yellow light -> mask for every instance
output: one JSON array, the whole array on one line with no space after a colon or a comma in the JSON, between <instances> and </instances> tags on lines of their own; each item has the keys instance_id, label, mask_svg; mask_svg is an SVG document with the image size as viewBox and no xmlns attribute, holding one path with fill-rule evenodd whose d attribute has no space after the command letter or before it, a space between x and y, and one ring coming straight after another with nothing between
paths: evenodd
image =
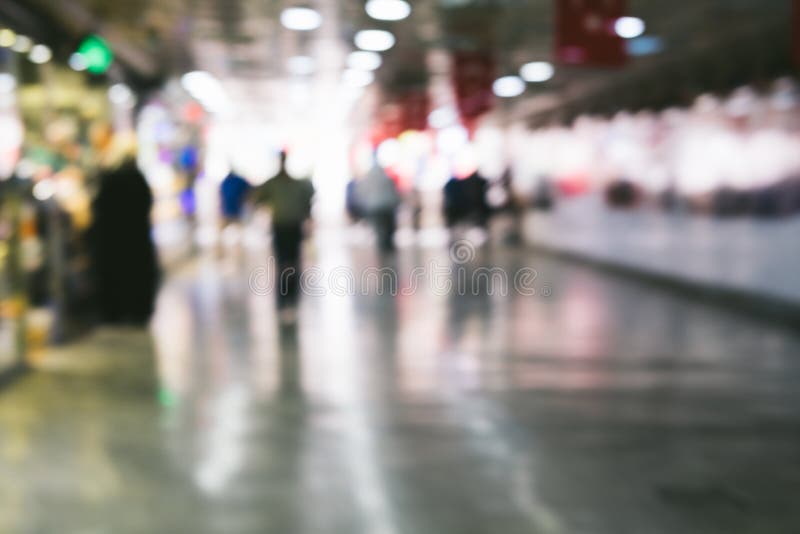
<instances>
[{"instance_id":1,"label":"yellow light","mask_svg":"<svg viewBox=\"0 0 800 534\"><path fill-rule=\"evenodd\" d=\"M14 45L16 41L16 35L14 31L10 29L6 28L1 30L0 31L0 47L10 47Z\"/></svg>"}]
</instances>

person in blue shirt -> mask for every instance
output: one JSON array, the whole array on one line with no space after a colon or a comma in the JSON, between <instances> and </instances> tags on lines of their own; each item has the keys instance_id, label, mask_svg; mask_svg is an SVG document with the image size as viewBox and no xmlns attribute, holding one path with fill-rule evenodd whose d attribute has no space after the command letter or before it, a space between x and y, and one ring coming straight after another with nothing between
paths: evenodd
<instances>
[{"instance_id":1,"label":"person in blue shirt","mask_svg":"<svg viewBox=\"0 0 800 534\"><path fill-rule=\"evenodd\" d=\"M232 170L222 181L220 187L221 211L226 223L231 223L240 222L244 211L245 202L251 189L250 184L243 178Z\"/></svg>"}]
</instances>

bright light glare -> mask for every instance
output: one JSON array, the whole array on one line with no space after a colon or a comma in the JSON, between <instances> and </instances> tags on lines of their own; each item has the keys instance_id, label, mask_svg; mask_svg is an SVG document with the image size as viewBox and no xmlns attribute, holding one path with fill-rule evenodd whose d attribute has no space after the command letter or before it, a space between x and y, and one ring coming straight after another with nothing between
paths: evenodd
<instances>
[{"instance_id":1,"label":"bright light glare","mask_svg":"<svg viewBox=\"0 0 800 534\"><path fill-rule=\"evenodd\" d=\"M520 75L526 82L538 83L548 81L554 76L555 70L554 66L551 63L539 61L525 64L520 68Z\"/></svg>"},{"instance_id":2,"label":"bright light glare","mask_svg":"<svg viewBox=\"0 0 800 534\"><path fill-rule=\"evenodd\" d=\"M366 4L365 8L368 15L374 19L392 21L402 20L408 17L411 12L411 6L405 0L369 0Z\"/></svg>"},{"instance_id":3,"label":"bright light glare","mask_svg":"<svg viewBox=\"0 0 800 534\"><path fill-rule=\"evenodd\" d=\"M457 121L458 117L456 110L451 107L442 107L434 110L428 115L428 124L432 127L436 129L444 128L453 124Z\"/></svg>"},{"instance_id":4,"label":"bright light glare","mask_svg":"<svg viewBox=\"0 0 800 534\"><path fill-rule=\"evenodd\" d=\"M357 33L354 41L356 46L362 50L379 52L387 50L393 47L396 41L394 35L388 31L380 30L362 30Z\"/></svg>"},{"instance_id":5,"label":"bright light glare","mask_svg":"<svg viewBox=\"0 0 800 534\"><path fill-rule=\"evenodd\" d=\"M13 46L16 40L16 33L12 30L7 28L3 28L5 29L0 30L0 47L9 47Z\"/></svg>"},{"instance_id":6,"label":"bright light glare","mask_svg":"<svg viewBox=\"0 0 800 534\"><path fill-rule=\"evenodd\" d=\"M69 59L68 63L71 68L76 71L85 71L88 67L88 63L85 57L81 54L76 52L71 55Z\"/></svg>"},{"instance_id":7,"label":"bright light glare","mask_svg":"<svg viewBox=\"0 0 800 534\"><path fill-rule=\"evenodd\" d=\"M344 71L342 78L344 83L352 87L364 87L370 84L374 81L374 74L370 71L348 69Z\"/></svg>"},{"instance_id":8,"label":"bright light glare","mask_svg":"<svg viewBox=\"0 0 800 534\"><path fill-rule=\"evenodd\" d=\"M453 174L460 178L465 178L473 174L478 168L478 164L477 155L474 148L467 143L465 143L457 152L453 160Z\"/></svg>"},{"instance_id":9,"label":"bright light glare","mask_svg":"<svg viewBox=\"0 0 800 534\"><path fill-rule=\"evenodd\" d=\"M456 125L441 130L437 135L436 141L440 152L445 155L452 155L459 151L462 147L466 146L469 140L468 132L462 125Z\"/></svg>"},{"instance_id":10,"label":"bright light glare","mask_svg":"<svg viewBox=\"0 0 800 534\"><path fill-rule=\"evenodd\" d=\"M129 87L121 82L110 86L108 93L109 99L112 103L120 105L127 103L133 98L133 93Z\"/></svg>"},{"instance_id":11,"label":"bright light glare","mask_svg":"<svg viewBox=\"0 0 800 534\"><path fill-rule=\"evenodd\" d=\"M55 193L55 186L51 179L44 179L36 184L33 189L33 194L36 199L41 201L45 201L51 198Z\"/></svg>"},{"instance_id":12,"label":"bright light glare","mask_svg":"<svg viewBox=\"0 0 800 534\"><path fill-rule=\"evenodd\" d=\"M8 73L0 73L0 94L7 93L11 93L16 87L16 80L14 76Z\"/></svg>"},{"instance_id":13,"label":"bright light glare","mask_svg":"<svg viewBox=\"0 0 800 534\"><path fill-rule=\"evenodd\" d=\"M37 64L43 64L48 62L52 57L52 53L51 49L47 45L39 44L32 47L29 56L30 61Z\"/></svg>"},{"instance_id":14,"label":"bright light glare","mask_svg":"<svg viewBox=\"0 0 800 534\"><path fill-rule=\"evenodd\" d=\"M207 72L203 71L194 71L186 74L181 78L182 85L189 94L203 105L205 109L213 113L224 111L228 107L229 103L224 89L222 85L214 76Z\"/></svg>"},{"instance_id":15,"label":"bright light glare","mask_svg":"<svg viewBox=\"0 0 800 534\"><path fill-rule=\"evenodd\" d=\"M363 51L354 51L349 54L346 61L348 68L359 70L375 70L381 66L382 62L382 58L377 52Z\"/></svg>"},{"instance_id":16,"label":"bright light glare","mask_svg":"<svg viewBox=\"0 0 800 534\"><path fill-rule=\"evenodd\" d=\"M309 31L318 28L322 22L322 16L316 11L310 8L300 7L292 7L284 10L280 15L281 24L288 29L299 31Z\"/></svg>"},{"instance_id":17,"label":"bright light glare","mask_svg":"<svg viewBox=\"0 0 800 534\"><path fill-rule=\"evenodd\" d=\"M620 17L615 24L615 32L621 37L627 39L635 38L641 36L645 31L645 24L642 19L635 17Z\"/></svg>"},{"instance_id":18,"label":"bright light glare","mask_svg":"<svg viewBox=\"0 0 800 534\"><path fill-rule=\"evenodd\" d=\"M506 98L515 97L521 95L525 90L525 82L517 76L507 76L497 79L493 84L493 91L496 96Z\"/></svg>"},{"instance_id":19,"label":"bright light glare","mask_svg":"<svg viewBox=\"0 0 800 534\"><path fill-rule=\"evenodd\" d=\"M24 35L17 35L16 39L11 46L12 50L19 53L28 53L33 46L33 41L28 37Z\"/></svg>"},{"instance_id":20,"label":"bright light glare","mask_svg":"<svg viewBox=\"0 0 800 534\"><path fill-rule=\"evenodd\" d=\"M399 141L393 138L383 141L378 147L376 157L379 164L383 167L389 167L398 163L400 159L401 149Z\"/></svg>"},{"instance_id":21,"label":"bright light glare","mask_svg":"<svg viewBox=\"0 0 800 534\"><path fill-rule=\"evenodd\" d=\"M287 69L291 74L300 75L310 75L315 71L316 63L313 58L306 56L296 56L288 58L287 62Z\"/></svg>"}]
</instances>

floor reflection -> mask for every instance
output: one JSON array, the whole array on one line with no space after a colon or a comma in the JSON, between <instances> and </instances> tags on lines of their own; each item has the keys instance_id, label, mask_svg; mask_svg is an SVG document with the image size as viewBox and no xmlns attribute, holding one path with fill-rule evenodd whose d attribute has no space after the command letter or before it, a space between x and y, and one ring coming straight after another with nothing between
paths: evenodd
<instances>
[{"instance_id":1,"label":"floor reflection","mask_svg":"<svg viewBox=\"0 0 800 534\"><path fill-rule=\"evenodd\" d=\"M401 291L415 267L435 262L453 270L453 260L441 246L402 249L391 264L400 278L396 296L377 285L363 294L309 296L301 302L296 323L281 323L273 296L253 293L247 273L264 261L261 256L244 254L233 261L214 253L176 272L162 291L151 337L136 331L104 331L71 349L73 361L90 362L77 374L67 366L29 377L0 393L0 480L16 482L0 485L0 532L145 532L398 534L694 532L793 532L800 519L792 498L799 491L800 335L639 284L517 250L488 246L463 267L468 274L487 265L511 270L533 265L548 295L498 294L486 286L471 294L443 293L426 284L411 292ZM308 256L324 271L381 265L368 248L325 239ZM723 495L735 495L741 506L728 506Z\"/></svg>"}]
</instances>

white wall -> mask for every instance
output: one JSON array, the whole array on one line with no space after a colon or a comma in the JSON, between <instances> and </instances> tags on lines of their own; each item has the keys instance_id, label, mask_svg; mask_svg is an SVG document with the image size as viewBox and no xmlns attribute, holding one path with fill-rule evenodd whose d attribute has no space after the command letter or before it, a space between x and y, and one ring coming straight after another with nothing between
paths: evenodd
<instances>
[{"instance_id":1,"label":"white wall","mask_svg":"<svg viewBox=\"0 0 800 534\"><path fill-rule=\"evenodd\" d=\"M772 220L748 218L719 219L708 216L668 214L652 209L642 209L634 211L611 211L596 196L562 201L552 212L533 212L525 218L525 235L528 242L591 259L724 289L743 291L800 304L800 217Z\"/></svg>"}]
</instances>

